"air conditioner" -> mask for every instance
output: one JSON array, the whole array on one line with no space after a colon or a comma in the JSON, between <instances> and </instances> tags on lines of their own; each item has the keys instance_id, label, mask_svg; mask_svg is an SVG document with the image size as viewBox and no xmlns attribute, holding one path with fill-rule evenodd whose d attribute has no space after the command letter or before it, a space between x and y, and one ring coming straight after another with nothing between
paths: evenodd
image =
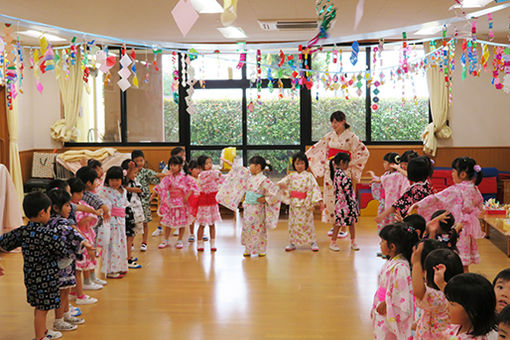
<instances>
[{"instance_id":1,"label":"air conditioner","mask_svg":"<svg viewBox=\"0 0 510 340\"><path fill-rule=\"evenodd\" d=\"M289 30L314 30L318 28L320 23L315 19L295 19L291 20L258 20L259 25L262 29L266 31Z\"/></svg>"}]
</instances>

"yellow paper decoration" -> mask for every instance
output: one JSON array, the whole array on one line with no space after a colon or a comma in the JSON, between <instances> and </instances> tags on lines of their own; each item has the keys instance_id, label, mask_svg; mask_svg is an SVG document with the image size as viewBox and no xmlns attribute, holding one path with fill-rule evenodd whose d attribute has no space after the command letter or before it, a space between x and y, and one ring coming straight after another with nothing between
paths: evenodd
<instances>
[{"instance_id":1,"label":"yellow paper decoration","mask_svg":"<svg viewBox=\"0 0 510 340\"><path fill-rule=\"evenodd\" d=\"M229 148L224 148L222 151L222 158L232 163L233 163L236 156L236 148L234 147L227 147ZM232 168L231 165L224 162L222 162L222 169L225 170L229 170Z\"/></svg>"}]
</instances>

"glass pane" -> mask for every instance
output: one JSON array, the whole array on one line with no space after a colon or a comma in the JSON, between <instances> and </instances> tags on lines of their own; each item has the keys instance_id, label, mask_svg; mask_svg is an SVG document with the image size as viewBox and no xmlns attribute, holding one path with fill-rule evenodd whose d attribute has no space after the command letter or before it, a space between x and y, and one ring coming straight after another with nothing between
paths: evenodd
<instances>
[{"instance_id":1,"label":"glass pane","mask_svg":"<svg viewBox=\"0 0 510 340\"><path fill-rule=\"evenodd\" d=\"M291 160L293 154L300 150L272 150L248 150L248 160L252 157L258 155L262 156L265 160L270 162L271 166L273 167L273 171L265 174L266 176L271 178L276 179L282 178L287 175L288 171L291 171L292 167Z\"/></svg>"},{"instance_id":2,"label":"glass pane","mask_svg":"<svg viewBox=\"0 0 510 340\"><path fill-rule=\"evenodd\" d=\"M240 79L242 78L242 70L237 68L240 58L239 54L218 54L216 55L209 55L199 56L194 60L191 63L194 73L194 79L205 80L217 80Z\"/></svg>"},{"instance_id":3,"label":"glass pane","mask_svg":"<svg viewBox=\"0 0 510 340\"><path fill-rule=\"evenodd\" d=\"M105 137L105 114L104 81L104 74L99 71L92 71L87 83L88 89L84 86L82 98L80 114L77 120L77 128L79 132L77 142L86 142L90 143L99 142L106 142ZM120 105L120 95L118 92L118 99L116 103Z\"/></svg>"},{"instance_id":4,"label":"glass pane","mask_svg":"<svg viewBox=\"0 0 510 340\"><path fill-rule=\"evenodd\" d=\"M179 105L178 90L179 92L178 84L179 80L174 78L178 73L178 58L167 54L162 55L163 87L163 101L164 123L164 127L165 141L179 143Z\"/></svg>"},{"instance_id":5,"label":"glass pane","mask_svg":"<svg viewBox=\"0 0 510 340\"><path fill-rule=\"evenodd\" d=\"M102 142L121 142L121 130L120 126L121 122L120 93L120 89L117 84L121 77L118 75L119 67L118 61L110 70L111 77L108 82L104 86L104 134L102 138ZM118 51L110 51L109 54L114 54L118 60L119 55ZM98 128L98 133L101 133ZM98 118L100 119L99 113Z\"/></svg>"},{"instance_id":6,"label":"glass pane","mask_svg":"<svg viewBox=\"0 0 510 340\"><path fill-rule=\"evenodd\" d=\"M134 87L132 75L130 79L132 86L126 91L127 103L127 134L129 142L179 142L178 125L178 105L174 101L172 89L173 71L178 68L177 61L174 63L171 55L163 55L159 54L155 55L150 51L145 54L144 51L137 51L136 65L138 82L138 87ZM152 63L154 61L164 71L156 70ZM140 124L140 122L150 122L150 124ZM165 90L162 82L165 81Z\"/></svg>"},{"instance_id":7,"label":"glass pane","mask_svg":"<svg viewBox=\"0 0 510 340\"><path fill-rule=\"evenodd\" d=\"M289 64L289 60L288 58L291 54L286 54L284 63L280 69L277 65L281 62L281 58L279 54L261 54L261 78L264 79L275 78L273 79L282 78L291 78L291 75L293 72L292 68ZM252 79L252 80L257 78L256 65L256 53L250 52L247 56L247 73L248 79ZM298 68L300 64L298 54L292 54L293 63ZM271 65L271 67L264 66L266 65ZM267 72L270 68L271 73Z\"/></svg>"},{"instance_id":8,"label":"glass pane","mask_svg":"<svg viewBox=\"0 0 510 340\"><path fill-rule=\"evenodd\" d=\"M199 156L204 155L210 156L214 165L218 165L220 164L220 160L222 149L217 149L219 150L191 150L191 159L195 159L196 160ZM236 153L236 158L242 158L243 153L242 149L237 148Z\"/></svg>"},{"instance_id":9,"label":"glass pane","mask_svg":"<svg viewBox=\"0 0 510 340\"><path fill-rule=\"evenodd\" d=\"M419 63L424 54L423 46L411 46L408 62L409 68L408 72L397 73L398 66L403 59L402 47L398 46L388 46L382 53L378 53L372 57L372 65L374 77L374 81L371 87L372 109L372 115L371 132L373 141L421 141L421 135L429 121L429 95L425 70L419 67L415 68L411 66L414 61ZM378 83L382 84L375 87Z\"/></svg>"},{"instance_id":10,"label":"glass pane","mask_svg":"<svg viewBox=\"0 0 510 340\"><path fill-rule=\"evenodd\" d=\"M358 55L358 62L353 66L350 60L351 54L351 50L347 51L339 51L335 61L335 56L333 52L315 53L312 63L312 68L319 70L329 70L331 78L331 86L327 89L323 81L315 81L312 90L312 140L316 141L320 139L327 133L331 131L330 116L333 112L339 110L345 113L347 122L350 124L352 130L360 139L365 140L366 116L365 90L366 52L360 51ZM355 84L359 83L359 86L349 86L345 89L342 89L341 83L351 81Z\"/></svg>"},{"instance_id":11,"label":"glass pane","mask_svg":"<svg viewBox=\"0 0 510 340\"><path fill-rule=\"evenodd\" d=\"M255 145L269 145L273 144L294 145L300 144L300 107L299 92L288 89L284 89L282 93L283 98L278 97L281 93L279 89L264 89L260 92L255 89L248 89L247 94L248 110L247 117L248 144ZM256 99L260 93L260 102ZM253 113L248 109L253 106Z\"/></svg>"},{"instance_id":12,"label":"glass pane","mask_svg":"<svg viewBox=\"0 0 510 340\"><path fill-rule=\"evenodd\" d=\"M196 108L196 114L191 116L191 145L238 145L242 143L242 89L198 89L194 91L192 100Z\"/></svg>"}]
</instances>

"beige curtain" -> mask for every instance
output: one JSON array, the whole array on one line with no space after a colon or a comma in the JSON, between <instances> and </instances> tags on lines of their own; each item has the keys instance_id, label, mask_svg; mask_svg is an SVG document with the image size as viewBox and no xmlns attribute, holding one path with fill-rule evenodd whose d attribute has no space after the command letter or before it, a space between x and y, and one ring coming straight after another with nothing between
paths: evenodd
<instances>
[{"instance_id":1,"label":"beige curtain","mask_svg":"<svg viewBox=\"0 0 510 340\"><path fill-rule=\"evenodd\" d=\"M62 100L64 108L64 118L56 121L50 128L51 137L56 140L62 142L67 142L73 140L77 140L78 136L78 130L76 126L78 118L83 90L83 72L81 68L81 55L79 50L76 55L76 61L75 65L68 65L69 71L69 77L66 76L66 72L64 68L65 61L60 54L60 61L55 66L55 71L59 85Z\"/></svg>"},{"instance_id":2,"label":"beige curtain","mask_svg":"<svg viewBox=\"0 0 510 340\"><path fill-rule=\"evenodd\" d=\"M440 70L439 67L431 67L427 69L427 80L430 98L430 105L432 116L432 122L425 129L422 135L422 139L424 145L423 149L425 153L434 156L436 155L437 143L437 138L442 139L447 139L451 137L452 133L450 127L446 125L449 109L448 89L445 84L444 75ZM426 54L430 51L430 46L426 42L425 47Z\"/></svg>"},{"instance_id":3,"label":"beige curtain","mask_svg":"<svg viewBox=\"0 0 510 340\"><path fill-rule=\"evenodd\" d=\"M9 110L7 107L7 119L9 135L9 161L10 173L19 199L20 205L23 200L24 196L23 183L21 167L18 146L18 100L21 95L18 95L17 99L13 100L13 110Z\"/></svg>"}]
</instances>

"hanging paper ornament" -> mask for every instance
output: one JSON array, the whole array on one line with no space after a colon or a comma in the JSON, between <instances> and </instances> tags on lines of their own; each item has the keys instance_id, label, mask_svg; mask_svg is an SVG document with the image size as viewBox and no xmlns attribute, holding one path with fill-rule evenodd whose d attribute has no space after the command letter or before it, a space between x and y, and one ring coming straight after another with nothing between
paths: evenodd
<instances>
[{"instance_id":1,"label":"hanging paper ornament","mask_svg":"<svg viewBox=\"0 0 510 340\"><path fill-rule=\"evenodd\" d=\"M236 67L239 71L240 68L241 70L244 65L246 61L246 53L242 53L241 52L239 61Z\"/></svg>"},{"instance_id":2,"label":"hanging paper ornament","mask_svg":"<svg viewBox=\"0 0 510 340\"><path fill-rule=\"evenodd\" d=\"M136 50L132 49L131 50L130 56L133 61L131 68L131 70L134 76L132 80L132 84L137 88L139 87L139 82L138 82L136 66L136 56L135 51Z\"/></svg>"},{"instance_id":3,"label":"hanging paper ornament","mask_svg":"<svg viewBox=\"0 0 510 340\"><path fill-rule=\"evenodd\" d=\"M119 75L121 79L117 82L117 84L124 93L131 85L128 79L131 74L129 67L131 65L132 61L129 56L125 53L125 48L124 48L122 53L124 54L120 60L121 69L118 72Z\"/></svg>"},{"instance_id":4,"label":"hanging paper ornament","mask_svg":"<svg viewBox=\"0 0 510 340\"><path fill-rule=\"evenodd\" d=\"M493 41L494 40L493 23L493 18L491 13L489 13L488 16L488 20L489 32L488 37L489 35L489 41Z\"/></svg>"},{"instance_id":5,"label":"hanging paper ornament","mask_svg":"<svg viewBox=\"0 0 510 340\"><path fill-rule=\"evenodd\" d=\"M49 43L46 48L46 50L44 54L45 68L45 72L47 72L55 69L54 54L54 52L51 43Z\"/></svg>"},{"instance_id":6,"label":"hanging paper ornament","mask_svg":"<svg viewBox=\"0 0 510 340\"><path fill-rule=\"evenodd\" d=\"M482 54L480 62L484 70L487 70L487 65L490 54L489 53L488 46L487 44L483 44L482 47Z\"/></svg>"},{"instance_id":7,"label":"hanging paper ornament","mask_svg":"<svg viewBox=\"0 0 510 340\"><path fill-rule=\"evenodd\" d=\"M359 43L356 41L354 41L351 47L352 48L352 52L350 58L351 63L354 67L357 64L358 60L359 47Z\"/></svg>"},{"instance_id":8,"label":"hanging paper ornament","mask_svg":"<svg viewBox=\"0 0 510 340\"><path fill-rule=\"evenodd\" d=\"M328 37L328 32L330 28L332 23L336 17L337 10L333 3L329 0L316 0L316 12L319 18L320 26L319 28L320 30L318 34L308 42L307 46L311 47L317 44L319 40L324 39Z\"/></svg>"},{"instance_id":9,"label":"hanging paper ornament","mask_svg":"<svg viewBox=\"0 0 510 340\"><path fill-rule=\"evenodd\" d=\"M251 100L247 107L248 111L251 113L255 112L254 111L254 105L252 101Z\"/></svg>"},{"instance_id":10,"label":"hanging paper ornament","mask_svg":"<svg viewBox=\"0 0 510 340\"><path fill-rule=\"evenodd\" d=\"M281 49L280 51L280 60L278 64L278 67L281 68L285 62L285 55Z\"/></svg>"}]
</instances>

